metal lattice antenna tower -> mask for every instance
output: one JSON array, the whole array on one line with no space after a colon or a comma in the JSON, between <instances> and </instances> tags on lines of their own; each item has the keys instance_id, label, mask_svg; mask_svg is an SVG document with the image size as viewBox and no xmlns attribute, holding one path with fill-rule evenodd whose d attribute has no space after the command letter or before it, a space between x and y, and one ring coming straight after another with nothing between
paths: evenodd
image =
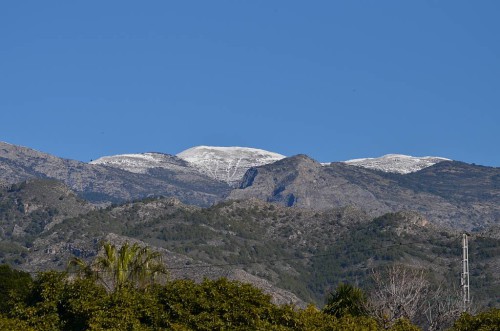
<instances>
[{"instance_id":1,"label":"metal lattice antenna tower","mask_svg":"<svg viewBox=\"0 0 500 331\"><path fill-rule=\"evenodd\" d=\"M462 262L463 270L461 276L461 283L463 290L463 311L465 312L468 310L470 302L470 298L469 275L469 271L468 248L468 235L464 232L462 241L463 251L463 258Z\"/></svg>"}]
</instances>

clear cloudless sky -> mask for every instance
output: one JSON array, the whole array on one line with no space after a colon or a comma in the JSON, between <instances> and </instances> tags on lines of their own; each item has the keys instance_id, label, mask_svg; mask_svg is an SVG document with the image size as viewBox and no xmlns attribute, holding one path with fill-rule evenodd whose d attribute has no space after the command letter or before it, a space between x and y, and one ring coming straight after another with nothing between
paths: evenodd
<instances>
[{"instance_id":1,"label":"clear cloudless sky","mask_svg":"<svg viewBox=\"0 0 500 331\"><path fill-rule=\"evenodd\" d=\"M420 156L435 155L478 164L500 167L500 0L367 1L189 1L1 1L0 6L0 141L26 146L62 157L86 161L106 155L154 151L174 154L197 145L256 147L288 155L303 153L323 162L398 153Z\"/></svg>"}]
</instances>

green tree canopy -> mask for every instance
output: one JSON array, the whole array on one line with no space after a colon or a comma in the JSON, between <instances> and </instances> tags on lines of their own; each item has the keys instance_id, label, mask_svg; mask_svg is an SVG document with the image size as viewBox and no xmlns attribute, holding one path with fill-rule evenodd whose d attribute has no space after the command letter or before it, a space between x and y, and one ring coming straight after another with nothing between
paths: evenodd
<instances>
[{"instance_id":1,"label":"green tree canopy","mask_svg":"<svg viewBox=\"0 0 500 331\"><path fill-rule=\"evenodd\" d=\"M14 297L25 297L28 293L30 284L32 283L32 279L29 273L24 272L13 269L7 265L0 265L0 313L6 313L9 309L9 300Z\"/></svg>"},{"instance_id":2,"label":"green tree canopy","mask_svg":"<svg viewBox=\"0 0 500 331\"><path fill-rule=\"evenodd\" d=\"M365 293L361 289L348 284L339 283L335 291L330 293L327 299L327 302L323 310L326 313L334 316L338 318L348 315L355 316L366 316L367 314L366 305L367 301Z\"/></svg>"},{"instance_id":3,"label":"green tree canopy","mask_svg":"<svg viewBox=\"0 0 500 331\"><path fill-rule=\"evenodd\" d=\"M104 243L103 248L103 254L98 256L90 265L81 259L77 258L70 260L69 265L70 269L79 271L81 275L87 278L93 278L99 281L110 291L118 289L126 285L130 285L143 289L152 284L161 276L167 276L167 270L162 261L161 253L151 251L148 246L142 247L135 242L132 246L127 242L117 249L116 245L109 243Z\"/></svg>"},{"instance_id":4,"label":"green tree canopy","mask_svg":"<svg viewBox=\"0 0 500 331\"><path fill-rule=\"evenodd\" d=\"M451 330L454 331L496 331L500 330L500 309L494 308L487 311L478 314L474 316L467 313L462 314L460 318L455 322Z\"/></svg>"}]
</instances>

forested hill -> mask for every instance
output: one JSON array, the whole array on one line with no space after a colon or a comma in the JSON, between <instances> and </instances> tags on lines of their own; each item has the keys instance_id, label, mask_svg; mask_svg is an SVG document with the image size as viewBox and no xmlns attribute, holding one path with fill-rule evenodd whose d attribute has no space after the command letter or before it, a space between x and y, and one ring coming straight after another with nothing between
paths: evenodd
<instances>
[{"instance_id":1,"label":"forested hill","mask_svg":"<svg viewBox=\"0 0 500 331\"><path fill-rule=\"evenodd\" d=\"M185 205L173 198L152 198L146 200L94 210L56 222L38 232L35 238L28 233L17 234L4 230L2 261L17 264L22 268L33 271L51 268L64 269L68 260L74 255L89 259L95 257L101 240L110 240L119 242L139 240L162 251L174 277L198 279L203 277L216 278L222 276L249 281L262 287L274 286L277 294L282 289L295 294L303 302L314 302L321 305L327 292L339 282L355 282L369 287L372 271L396 263L422 268L431 273L435 283L457 284L461 270L461 233L450 231L432 224L423 216L414 212L390 213L375 219L357 208L349 207L318 211L280 206L258 200L230 201L207 208ZM500 280L495 271L500 267L498 259L500 243L498 237L477 233L470 237L471 280L474 295L481 304L498 304ZM5 218L3 222L14 228L19 220L17 216L8 223ZM291 301L292 296L284 293L278 295ZM25 217L22 221L29 228L30 217ZM61 214L56 205L52 213Z\"/></svg>"}]
</instances>

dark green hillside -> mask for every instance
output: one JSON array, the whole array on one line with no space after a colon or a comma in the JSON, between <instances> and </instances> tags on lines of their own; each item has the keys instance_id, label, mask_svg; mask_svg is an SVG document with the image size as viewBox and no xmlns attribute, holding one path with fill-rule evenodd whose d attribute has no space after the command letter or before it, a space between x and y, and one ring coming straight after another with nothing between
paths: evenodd
<instances>
[{"instance_id":1,"label":"dark green hillside","mask_svg":"<svg viewBox=\"0 0 500 331\"><path fill-rule=\"evenodd\" d=\"M290 290L305 300L321 304L327 292L340 282L355 283L369 289L371 271L393 263L401 263L427 269L437 283L449 284L454 286L458 284L461 265L461 250L460 233L454 233L432 226L419 214L412 212L393 213L371 220L364 213L352 208L342 208L319 212L295 208L282 207L255 200L226 202L204 209L184 205L173 199L150 199L144 201L93 211L85 215L68 219L42 234L37 244L49 246L61 242L75 243L90 250L95 248L98 240L111 233L138 239L158 247L189 256L196 261L213 264L226 269L241 268L282 288ZM499 305L494 301L500 297L499 278L494 271L498 266L500 239L472 236L470 240L471 280L472 294L483 304ZM190 272L196 272L196 267L192 266Z\"/></svg>"},{"instance_id":2,"label":"dark green hillside","mask_svg":"<svg viewBox=\"0 0 500 331\"><path fill-rule=\"evenodd\" d=\"M320 211L279 206L255 199L228 201L206 208L185 205L173 198L155 198L99 209L80 199L60 182L49 180L33 180L0 188L0 262L20 265L23 269L31 271L54 268L64 269L68 259L74 255L88 259L95 256L100 241L112 234L142 241L152 246L165 249L177 255L170 261L178 261L174 268L189 266L189 268L175 270L178 277L215 277L243 270L280 288L291 291L304 300L321 305L327 293L340 282L355 283L369 290L372 271L393 263L401 263L426 269L436 283L458 284L461 265L460 234L432 225L426 218L415 212L390 213L374 219L364 212L352 207L337 208ZM500 291L499 271L500 239L494 226L491 231L473 235L470 239L471 283L472 293L480 304L499 305ZM218 271L207 269L207 265L217 265Z\"/></svg>"},{"instance_id":3,"label":"dark green hillside","mask_svg":"<svg viewBox=\"0 0 500 331\"><path fill-rule=\"evenodd\" d=\"M461 259L461 234L448 232L436 228L407 223L415 215L405 215L405 213L395 213L382 216L356 229L325 249L327 256L312 259L311 270L316 271L308 282L312 286L317 286L314 291L320 291L326 283L334 283L340 280L347 283L358 282L369 288L371 271L395 263L400 263L426 269L437 285L458 289L460 285ZM500 240L474 235L469 238L469 256L470 262L472 295L477 303L499 306L500 302L500 278L494 275L494 271L499 268Z\"/></svg>"}]
</instances>

